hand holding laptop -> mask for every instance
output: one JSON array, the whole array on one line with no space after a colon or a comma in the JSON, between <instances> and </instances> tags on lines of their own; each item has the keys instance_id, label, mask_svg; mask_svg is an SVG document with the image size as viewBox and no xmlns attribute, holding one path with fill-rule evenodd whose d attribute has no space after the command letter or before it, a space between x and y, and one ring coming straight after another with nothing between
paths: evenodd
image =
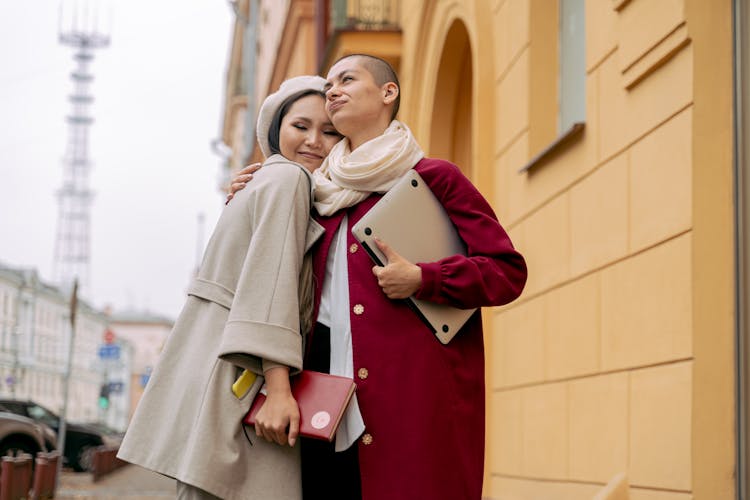
<instances>
[{"instance_id":1,"label":"hand holding laptop","mask_svg":"<svg viewBox=\"0 0 750 500\"><path fill-rule=\"evenodd\" d=\"M377 265L372 269L389 299L403 298L443 345L447 344L477 309L463 309L418 299L413 296L422 286L421 271L418 284L403 276L402 271L409 275L409 266L424 262L434 262L446 257L458 254L466 255L466 247L441 203L416 171L412 169L374 205L352 228L352 233ZM392 253L388 257L383 249L387 249Z\"/></svg>"},{"instance_id":2,"label":"hand holding laptop","mask_svg":"<svg viewBox=\"0 0 750 500\"><path fill-rule=\"evenodd\" d=\"M415 294L420 287L422 282L421 271L420 267L410 262L395 251L386 243L375 237L374 241L376 245L386 258L387 260L385 267L376 265L372 269L373 274L377 277L379 285L388 298L393 299L405 299Z\"/></svg>"}]
</instances>

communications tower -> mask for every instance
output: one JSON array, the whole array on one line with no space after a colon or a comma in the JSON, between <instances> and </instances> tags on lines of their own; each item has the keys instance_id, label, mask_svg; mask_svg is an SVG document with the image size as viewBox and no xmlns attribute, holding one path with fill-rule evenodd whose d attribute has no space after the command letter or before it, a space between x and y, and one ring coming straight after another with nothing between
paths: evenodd
<instances>
[{"instance_id":1,"label":"communications tower","mask_svg":"<svg viewBox=\"0 0 750 500\"><path fill-rule=\"evenodd\" d=\"M77 277L84 294L89 285L90 247L90 210L93 194L89 187L89 175L92 165L89 155L89 132L94 120L91 113L91 106L94 100L90 90L94 77L90 70L95 50L107 47L111 38L101 26L103 19L100 2L96 0L61 0L59 15L59 42L73 48L74 69L70 75L73 91L69 97L70 113L66 118L68 129L68 139L63 160L63 173L62 186L57 192L59 206L53 270L55 281L64 289L69 289Z\"/></svg>"}]
</instances>

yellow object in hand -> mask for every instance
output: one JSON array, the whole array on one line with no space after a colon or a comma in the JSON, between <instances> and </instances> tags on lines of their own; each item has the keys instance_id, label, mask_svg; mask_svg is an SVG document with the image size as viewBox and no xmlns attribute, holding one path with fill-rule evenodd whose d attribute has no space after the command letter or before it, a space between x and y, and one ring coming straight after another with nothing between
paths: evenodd
<instances>
[{"instance_id":1,"label":"yellow object in hand","mask_svg":"<svg viewBox=\"0 0 750 500\"><path fill-rule=\"evenodd\" d=\"M238 399L243 397L247 392L255 381L257 377L257 375L249 370L245 369L241 374L237 380L233 383L232 388L233 393Z\"/></svg>"}]
</instances>

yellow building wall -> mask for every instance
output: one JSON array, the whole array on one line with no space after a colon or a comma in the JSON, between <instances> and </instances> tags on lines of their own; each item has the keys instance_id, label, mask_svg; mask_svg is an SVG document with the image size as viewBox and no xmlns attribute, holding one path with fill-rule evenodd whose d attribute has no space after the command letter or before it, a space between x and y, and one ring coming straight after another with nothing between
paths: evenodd
<instances>
[{"instance_id":1,"label":"yellow building wall","mask_svg":"<svg viewBox=\"0 0 750 500\"><path fill-rule=\"evenodd\" d=\"M734 397L731 91L731 2L691 0L587 0L586 5L586 126L582 136L524 174L517 171L554 139L555 89L557 9L554 0L409 1L402 4L403 54L400 74L403 91L401 118L409 124L430 155L434 137L457 125L444 122L446 111L468 93L472 96L469 165L461 165L494 207L529 266L529 280L523 296L511 305L485 312L488 393L485 497L495 499L590 499L619 473L626 473L631 500L670 500L734 498ZM466 33L469 71L450 84L441 69L459 48L444 45L455 39L456 25Z\"/></svg>"},{"instance_id":2,"label":"yellow building wall","mask_svg":"<svg viewBox=\"0 0 750 500\"><path fill-rule=\"evenodd\" d=\"M734 283L732 184L732 18L729 0L585 0L586 47L586 120L584 133L523 174L518 171L556 138L557 4L556 0L405 0L400 4L400 53L387 52L397 62L403 91L400 118L408 124L428 153L455 160L489 200L530 267L525 293L513 304L484 312L487 361L487 443L484 497L499 500L559 500L592 498L620 473L626 474L626 497L632 500L730 499L735 495ZM282 40L272 87L285 77L310 71L311 3L298 0L305 21ZM399 38L391 33L361 33L340 40L328 58Z\"/></svg>"}]
</instances>

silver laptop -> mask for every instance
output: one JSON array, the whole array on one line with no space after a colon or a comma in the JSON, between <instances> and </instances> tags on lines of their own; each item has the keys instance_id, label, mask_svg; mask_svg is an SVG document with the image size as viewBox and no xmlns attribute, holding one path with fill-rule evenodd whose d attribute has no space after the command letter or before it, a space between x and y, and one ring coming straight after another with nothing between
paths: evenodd
<instances>
[{"instance_id":1,"label":"silver laptop","mask_svg":"<svg viewBox=\"0 0 750 500\"><path fill-rule=\"evenodd\" d=\"M378 238L412 263L431 262L456 254L466 255L466 248L442 205L416 171L412 169L376 203L352 228L352 233L378 265L384 265L386 259L373 240ZM477 309L462 309L421 300L410 297L407 301L415 312L433 332L440 342L447 344Z\"/></svg>"}]
</instances>

